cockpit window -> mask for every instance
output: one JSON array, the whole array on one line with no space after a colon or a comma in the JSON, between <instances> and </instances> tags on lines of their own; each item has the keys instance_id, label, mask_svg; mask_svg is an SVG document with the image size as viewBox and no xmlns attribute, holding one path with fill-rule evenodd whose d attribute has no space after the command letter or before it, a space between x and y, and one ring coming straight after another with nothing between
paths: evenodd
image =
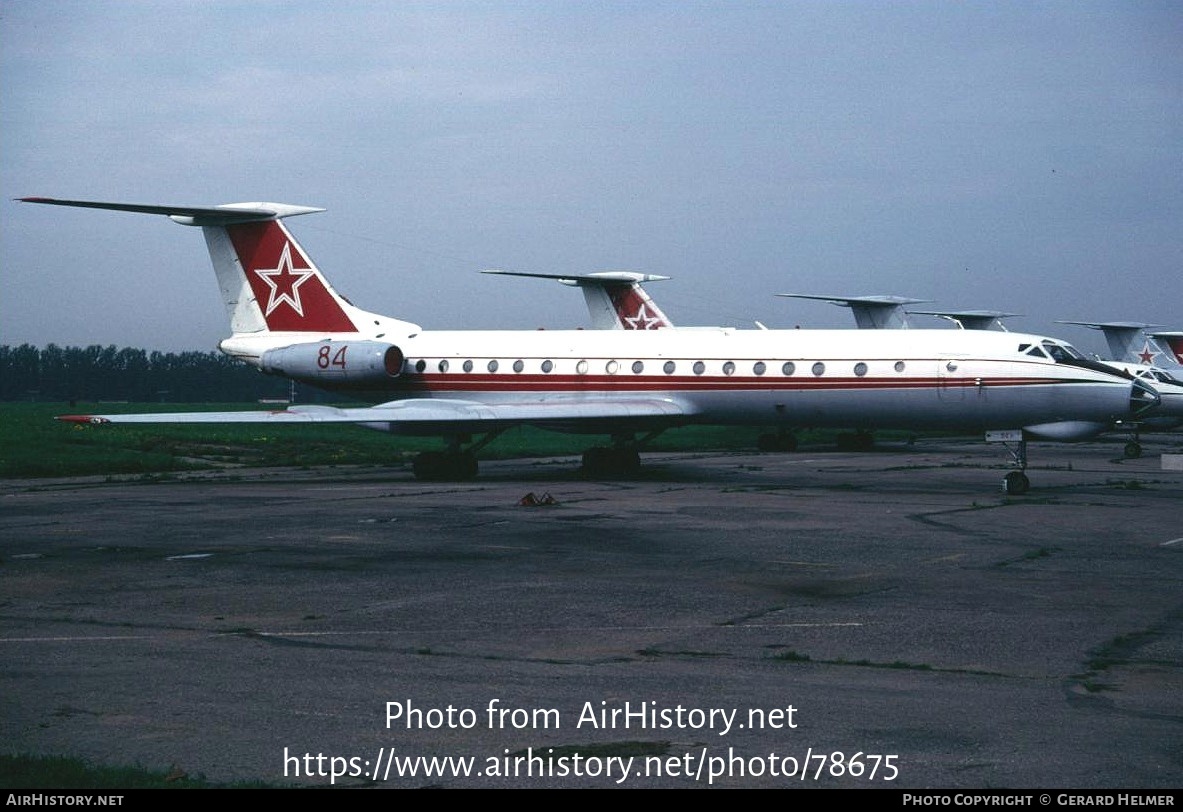
<instances>
[{"instance_id":1,"label":"cockpit window","mask_svg":"<svg viewBox=\"0 0 1183 812\"><path fill-rule=\"evenodd\" d=\"M1178 385L1183 385L1183 382L1181 382L1170 374L1162 370L1154 370L1152 374L1154 378L1161 382Z\"/></svg>"},{"instance_id":2,"label":"cockpit window","mask_svg":"<svg viewBox=\"0 0 1183 812\"><path fill-rule=\"evenodd\" d=\"M1048 357L1046 353L1038 346L1030 346L1026 353L1028 355L1036 357L1044 358Z\"/></svg>"},{"instance_id":3,"label":"cockpit window","mask_svg":"<svg viewBox=\"0 0 1183 812\"><path fill-rule=\"evenodd\" d=\"M1084 356L1076 350L1070 345L1064 344L1060 344L1047 340L1043 340L1042 346L1052 359L1060 363L1068 362L1074 360L1083 360Z\"/></svg>"}]
</instances>

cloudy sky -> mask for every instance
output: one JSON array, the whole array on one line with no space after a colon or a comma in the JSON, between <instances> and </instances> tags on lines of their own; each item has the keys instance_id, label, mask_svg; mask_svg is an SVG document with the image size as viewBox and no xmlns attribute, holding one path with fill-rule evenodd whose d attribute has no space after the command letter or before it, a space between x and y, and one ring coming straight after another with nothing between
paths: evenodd
<instances>
[{"instance_id":1,"label":"cloudy sky","mask_svg":"<svg viewBox=\"0 0 1183 812\"><path fill-rule=\"evenodd\" d=\"M1176 2L376 2L0 0L0 343L117 344L163 349L210 349L228 330L200 234L159 217L32 206L10 200L27 195L195 205L267 200L328 208L288 223L337 288L361 306L437 328L560 328L588 323L580 295L551 282L480 276L480 268L581 272L628 268L674 277L650 289L672 319L685 324L852 326L848 310L775 298L773 293L896 294L935 300L938 307L1002 309L1024 314L1011 329L1061 335L1087 350L1102 350L1101 336L1053 320L1140 320L1183 330L1183 6Z\"/></svg>"}]
</instances>

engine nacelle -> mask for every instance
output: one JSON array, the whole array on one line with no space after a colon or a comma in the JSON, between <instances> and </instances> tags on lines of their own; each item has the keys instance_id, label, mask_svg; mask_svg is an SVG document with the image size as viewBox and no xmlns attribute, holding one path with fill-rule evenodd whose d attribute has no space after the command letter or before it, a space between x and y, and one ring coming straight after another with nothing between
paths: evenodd
<instances>
[{"instance_id":1,"label":"engine nacelle","mask_svg":"<svg viewBox=\"0 0 1183 812\"><path fill-rule=\"evenodd\" d=\"M262 371L329 388L358 388L381 387L400 375L404 366L405 356L397 346L381 342L367 341L333 341L303 343L265 351L260 357L260 367Z\"/></svg>"}]
</instances>

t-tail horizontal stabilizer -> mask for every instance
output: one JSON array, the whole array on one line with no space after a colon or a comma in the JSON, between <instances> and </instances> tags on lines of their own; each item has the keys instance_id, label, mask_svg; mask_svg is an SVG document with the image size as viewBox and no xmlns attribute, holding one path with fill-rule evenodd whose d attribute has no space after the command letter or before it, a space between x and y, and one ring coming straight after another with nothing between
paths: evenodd
<instances>
[{"instance_id":1,"label":"t-tail horizontal stabilizer","mask_svg":"<svg viewBox=\"0 0 1183 812\"><path fill-rule=\"evenodd\" d=\"M861 329L910 329L910 324L904 309L905 305L924 303L931 301L891 295L871 295L850 297L781 293L776 295L780 297L824 301L839 306L851 308L855 318L857 327Z\"/></svg>"},{"instance_id":2,"label":"t-tail horizontal stabilizer","mask_svg":"<svg viewBox=\"0 0 1183 812\"><path fill-rule=\"evenodd\" d=\"M579 288L583 291L594 329L650 330L673 327L672 323L643 288L641 283L670 279L665 276L627 271L609 271L579 274L538 273L502 270L486 270L482 273L502 275L551 279Z\"/></svg>"},{"instance_id":3,"label":"t-tail horizontal stabilizer","mask_svg":"<svg viewBox=\"0 0 1183 812\"><path fill-rule=\"evenodd\" d=\"M1002 321L1005 318L1010 318L1020 316L1020 314L991 310L941 311L923 311L915 310L908 313L918 315L929 315L955 322L960 329L973 330L988 330L996 327L1000 330L1008 331Z\"/></svg>"},{"instance_id":4,"label":"t-tail horizontal stabilizer","mask_svg":"<svg viewBox=\"0 0 1183 812\"><path fill-rule=\"evenodd\" d=\"M314 341L327 332L352 337L399 337L420 331L418 325L362 311L350 304L335 291L281 220L288 217L325 211L321 208L266 202L233 203L214 206L177 206L27 197L20 201L53 205L163 215L180 224L201 227L228 314L232 336L220 344L225 352L256 364L260 353L257 339L276 333L304 334L306 341Z\"/></svg>"}]
</instances>

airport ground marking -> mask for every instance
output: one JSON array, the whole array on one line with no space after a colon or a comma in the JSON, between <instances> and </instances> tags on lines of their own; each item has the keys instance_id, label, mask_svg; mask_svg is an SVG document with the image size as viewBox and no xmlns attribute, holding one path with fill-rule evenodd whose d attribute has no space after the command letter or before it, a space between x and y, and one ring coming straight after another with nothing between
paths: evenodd
<instances>
[{"instance_id":1,"label":"airport ground marking","mask_svg":"<svg viewBox=\"0 0 1183 812\"><path fill-rule=\"evenodd\" d=\"M0 643L59 642L90 642L132 640L145 640L154 639L152 635L130 635L126 636L66 636L44 637L10 638L0 638Z\"/></svg>"}]
</instances>

